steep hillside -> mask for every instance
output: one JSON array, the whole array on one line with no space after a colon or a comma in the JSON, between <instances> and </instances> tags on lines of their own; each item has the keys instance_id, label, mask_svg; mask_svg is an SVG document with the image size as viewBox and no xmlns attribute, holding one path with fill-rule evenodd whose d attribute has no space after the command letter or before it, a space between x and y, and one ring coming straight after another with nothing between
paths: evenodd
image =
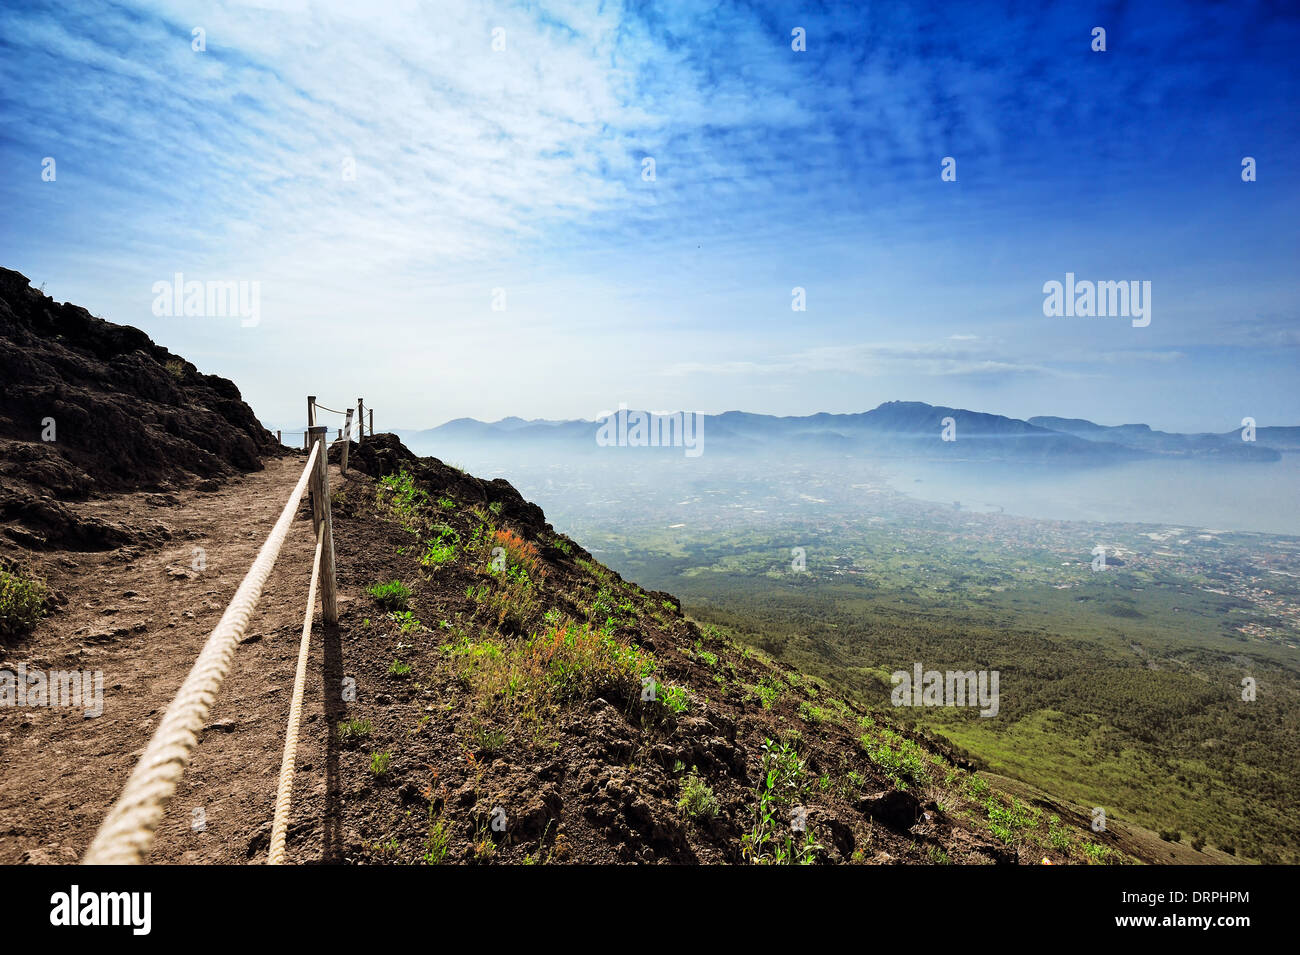
<instances>
[{"instance_id":1,"label":"steep hillside","mask_svg":"<svg viewBox=\"0 0 1300 955\"><path fill-rule=\"evenodd\" d=\"M645 591L599 564L577 543L558 533L503 480L483 482L431 458L417 459L390 434L352 447L356 472L335 493L334 527L344 593L370 592L343 612L342 672L357 673L357 696L334 713L342 754L340 856L352 862L1028 862L1126 859L1119 833L1092 834L1085 814L1042 798L1013 798L991 788L959 755L837 695L826 684L779 666L759 651L688 619L670 594Z\"/></svg>"},{"instance_id":2,"label":"steep hillside","mask_svg":"<svg viewBox=\"0 0 1300 955\"><path fill-rule=\"evenodd\" d=\"M53 302L18 272L0 268L0 435L0 532L25 547L62 546L107 547L149 535L149 528L111 527L74 516L63 503L103 492L154 488L201 479L213 480L261 468L261 456L277 452L278 444L260 425L233 382L199 372L193 365L152 342L142 330L97 319L78 306Z\"/></svg>"}]
</instances>

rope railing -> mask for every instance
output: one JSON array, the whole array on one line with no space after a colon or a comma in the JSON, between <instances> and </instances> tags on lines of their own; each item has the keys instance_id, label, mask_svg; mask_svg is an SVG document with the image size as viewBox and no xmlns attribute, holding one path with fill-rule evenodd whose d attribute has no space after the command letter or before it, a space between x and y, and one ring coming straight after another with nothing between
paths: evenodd
<instances>
[{"instance_id":1,"label":"rope railing","mask_svg":"<svg viewBox=\"0 0 1300 955\"><path fill-rule=\"evenodd\" d=\"M339 439L345 432L351 440L353 419L357 424L357 440L363 439L367 432L373 437L374 433L373 408L369 409L368 416L363 398L358 398L355 409L340 410L319 404L314 396L307 396L307 419L308 427L314 426L316 422L315 412L319 410L344 416L346 420L343 428L339 429ZM355 419L352 417L355 410Z\"/></svg>"},{"instance_id":2,"label":"rope railing","mask_svg":"<svg viewBox=\"0 0 1300 955\"><path fill-rule=\"evenodd\" d=\"M271 838L267 861L269 865L283 864L293 782L295 773L297 747L309 654L311 633L324 539L323 534L318 534L293 690L277 792Z\"/></svg>"},{"instance_id":3,"label":"rope railing","mask_svg":"<svg viewBox=\"0 0 1300 955\"><path fill-rule=\"evenodd\" d=\"M312 618L318 581L321 585L322 616L327 624L338 624L336 577L330 507L328 464L325 451L326 427L310 427L311 449L307 462L273 528L204 646L117 799L103 821L84 858L83 864L142 864L154 844L157 828L191 758L218 692L280 552L304 493L310 484L316 547L277 799L272 838L273 863L282 862Z\"/></svg>"},{"instance_id":4,"label":"rope railing","mask_svg":"<svg viewBox=\"0 0 1300 955\"><path fill-rule=\"evenodd\" d=\"M363 398L358 398L356 408L343 410L336 409L320 404L314 396L308 396L307 419L308 429L316 425L316 411L323 411L345 417L344 425L337 429L336 441L342 441L345 432L350 442L354 434L358 442L368 434L373 437L374 433L374 421L373 408L367 409ZM304 448L306 448L306 437L308 430L281 430L275 432L278 443L284 443L284 436L304 435Z\"/></svg>"},{"instance_id":5,"label":"rope railing","mask_svg":"<svg viewBox=\"0 0 1300 955\"><path fill-rule=\"evenodd\" d=\"M316 409L342 415L346 413L346 412L335 409L329 408L320 404L318 401L314 403Z\"/></svg>"}]
</instances>

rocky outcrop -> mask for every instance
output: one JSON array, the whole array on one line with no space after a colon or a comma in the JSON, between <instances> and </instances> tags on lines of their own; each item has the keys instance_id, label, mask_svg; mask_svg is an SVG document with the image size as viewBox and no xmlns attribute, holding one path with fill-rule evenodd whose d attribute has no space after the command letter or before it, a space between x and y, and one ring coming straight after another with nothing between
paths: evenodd
<instances>
[{"instance_id":1,"label":"rocky outcrop","mask_svg":"<svg viewBox=\"0 0 1300 955\"><path fill-rule=\"evenodd\" d=\"M231 380L200 373L195 366L153 342L142 330L98 319L79 306L55 303L15 271L0 268L0 475L0 529L12 541L26 547L109 547L123 543L124 528L105 530L70 513L60 501L81 500L98 493L152 488L261 469L261 455L278 452L278 443L259 423Z\"/></svg>"}]
</instances>

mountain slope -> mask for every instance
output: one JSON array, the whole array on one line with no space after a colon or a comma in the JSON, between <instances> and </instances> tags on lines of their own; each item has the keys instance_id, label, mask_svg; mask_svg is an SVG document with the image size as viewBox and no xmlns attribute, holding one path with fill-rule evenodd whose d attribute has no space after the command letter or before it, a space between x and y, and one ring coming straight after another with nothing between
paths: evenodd
<instances>
[{"instance_id":1,"label":"mountain slope","mask_svg":"<svg viewBox=\"0 0 1300 955\"><path fill-rule=\"evenodd\" d=\"M352 459L369 477L352 476L339 495L334 527L348 592L398 581L410 592L389 609L374 596L344 612L344 651L364 660L357 701L346 705L339 724L360 726L343 758L345 784L356 787L346 822L357 833L348 851L354 861L744 862L749 861L999 862L1086 859L1085 844L1123 856L1119 834L1094 837L1082 812L1049 802L1013 801L971 774L968 759L834 693L825 683L779 666L760 652L685 617L670 594L645 591L599 564L577 543L558 533L504 481L481 482L432 458L415 458L392 436L380 435L352 447ZM791 834L790 819L802 809L812 838Z\"/></svg>"},{"instance_id":2,"label":"mountain slope","mask_svg":"<svg viewBox=\"0 0 1300 955\"><path fill-rule=\"evenodd\" d=\"M261 427L233 383L217 376L201 374L193 365L154 343L141 330L107 322L74 305L54 303L17 272L0 268L0 448L0 530L27 547L41 547L65 542L88 545L121 543L141 532L127 527L107 528L87 519L73 520L61 501L85 499L90 494L221 478L262 468L261 458L279 448L271 434Z\"/></svg>"},{"instance_id":3,"label":"mountain slope","mask_svg":"<svg viewBox=\"0 0 1300 955\"><path fill-rule=\"evenodd\" d=\"M962 461L1001 461L1074 466L1107 465L1163 454L1240 461L1277 461L1279 452L1296 445L1299 429L1261 428L1256 443L1241 442L1240 435L1184 435L1152 431L1146 424L1105 427L1086 420L1041 416L1025 420L912 401L890 401L868 412L784 417L737 411L701 416L704 450L715 455L782 455L792 444L804 453L902 457ZM486 449L588 455L599 452L596 436L600 421L550 421L509 418L489 423L461 417L430 430L397 432L413 449L453 456L477 455ZM953 421L953 441L942 440L947 420Z\"/></svg>"},{"instance_id":4,"label":"mountain slope","mask_svg":"<svg viewBox=\"0 0 1300 955\"><path fill-rule=\"evenodd\" d=\"M1144 424L1128 424L1116 426L1099 425L1086 419L1070 419L1047 416L1029 418L1031 424L1094 441L1111 443L1156 454L1240 461L1272 462L1280 459L1280 452L1293 446L1298 428L1259 428L1254 442L1243 441L1239 431L1222 434L1185 434L1156 431Z\"/></svg>"}]
</instances>

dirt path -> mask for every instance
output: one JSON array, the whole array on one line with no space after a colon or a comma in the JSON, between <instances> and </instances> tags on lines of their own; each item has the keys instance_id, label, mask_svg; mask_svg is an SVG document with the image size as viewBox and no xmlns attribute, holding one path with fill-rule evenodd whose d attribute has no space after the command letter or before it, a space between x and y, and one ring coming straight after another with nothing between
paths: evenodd
<instances>
[{"instance_id":1,"label":"dirt path","mask_svg":"<svg viewBox=\"0 0 1300 955\"><path fill-rule=\"evenodd\" d=\"M50 584L67 596L67 605L16 646L0 650L0 669L103 671L103 715L86 717L80 708L0 707L0 863L78 861L282 509L305 461L299 457L267 460L265 470L234 479L213 492L186 490L167 495L135 494L79 505L86 513L106 520L166 524L172 539L156 547L135 546L107 552L35 555ZM208 725L160 830L150 862L263 862L268 838L314 543L304 500L219 696ZM322 638L318 612L299 749L294 822L290 843L292 852L294 829L321 831L322 818L306 819L308 806L329 805L326 782L334 764L327 751L321 674L332 644ZM331 468L332 488L341 486L337 468ZM321 837L316 834L314 855L321 858Z\"/></svg>"}]
</instances>

